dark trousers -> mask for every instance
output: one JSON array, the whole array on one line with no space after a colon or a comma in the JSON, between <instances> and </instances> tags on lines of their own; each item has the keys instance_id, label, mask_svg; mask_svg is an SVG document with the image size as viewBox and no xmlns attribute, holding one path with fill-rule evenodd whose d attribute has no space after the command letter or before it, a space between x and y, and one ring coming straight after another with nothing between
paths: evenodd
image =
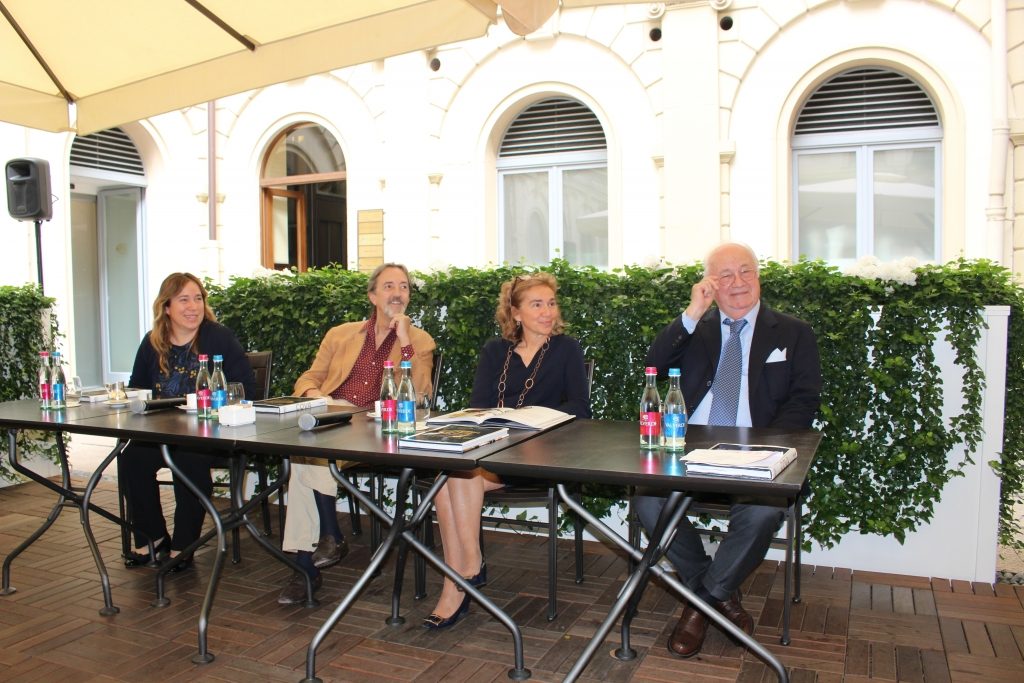
<instances>
[{"instance_id":1,"label":"dark trousers","mask_svg":"<svg viewBox=\"0 0 1024 683\"><path fill-rule=\"evenodd\" d=\"M131 516L135 547L143 547L151 540L155 542L168 534L160 499L157 471L166 466L158 444L132 441L119 458L119 475L122 490L125 494ZM205 515L205 511L199 501L184 484L174 477L173 485L175 498L174 531L171 537L171 550L182 551L200 536ZM186 451L172 447L175 462L187 477L209 498L212 491L211 467L214 459L209 455Z\"/></svg>"},{"instance_id":2,"label":"dark trousers","mask_svg":"<svg viewBox=\"0 0 1024 683\"><path fill-rule=\"evenodd\" d=\"M781 507L734 502L730 508L728 534L720 543L713 559L705 551L700 535L685 515L678 527L676 535L666 553L667 558L677 570L682 581L695 592L702 587L718 601L727 600L764 558L774 535L783 521L785 510ZM633 499L634 510L649 535L652 531L667 499L661 497L637 495Z\"/></svg>"}]
</instances>

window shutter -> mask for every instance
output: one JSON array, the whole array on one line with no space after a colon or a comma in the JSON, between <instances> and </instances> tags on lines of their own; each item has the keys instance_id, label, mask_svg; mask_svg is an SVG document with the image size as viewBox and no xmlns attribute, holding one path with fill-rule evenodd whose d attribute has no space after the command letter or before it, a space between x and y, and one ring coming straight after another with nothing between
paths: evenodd
<instances>
[{"instance_id":1,"label":"window shutter","mask_svg":"<svg viewBox=\"0 0 1024 683\"><path fill-rule=\"evenodd\" d=\"M918 84L908 77L890 70L875 68L858 68L841 73L818 87L805 103L799 114L794 135L876 130L916 127L938 127L940 123L935 107L929 96Z\"/></svg>"},{"instance_id":2,"label":"window shutter","mask_svg":"<svg viewBox=\"0 0 1024 683\"><path fill-rule=\"evenodd\" d=\"M84 136L78 136L73 140L70 156L70 165L141 176L145 176L142 160L131 138L119 128L113 128Z\"/></svg>"},{"instance_id":3,"label":"window shutter","mask_svg":"<svg viewBox=\"0 0 1024 683\"><path fill-rule=\"evenodd\" d=\"M606 149L606 141L602 126L593 112L580 102L566 98L550 98L531 105L518 115L505 132L499 152L499 157L509 157Z\"/></svg>"}]
</instances>

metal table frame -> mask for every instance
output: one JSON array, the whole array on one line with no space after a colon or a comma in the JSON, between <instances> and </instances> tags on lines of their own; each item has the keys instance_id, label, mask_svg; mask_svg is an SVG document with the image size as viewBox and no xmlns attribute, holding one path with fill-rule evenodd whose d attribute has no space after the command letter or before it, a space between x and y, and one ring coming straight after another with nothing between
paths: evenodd
<instances>
[{"instance_id":1,"label":"metal table frame","mask_svg":"<svg viewBox=\"0 0 1024 683\"><path fill-rule=\"evenodd\" d=\"M709 492L785 499L789 524L799 524L797 509L821 434L807 430L795 430L692 426L688 432L688 449L709 446L717 442L774 443L797 446L798 460L774 480L743 480L734 478L687 476L677 454L643 452L636 440L636 428L633 422L583 420L524 444L518 445L483 459L481 466L500 475L527 476L558 482L589 481L667 490L667 500L643 553L585 509L569 492L564 483L556 484L564 503L597 531L615 543L628 557L637 562L601 625L563 681L577 681L620 616L622 620L622 644L613 655L626 662L637 655L630 645L629 628L643 591L653 574L771 667L781 683L788 683L788 672L777 658L659 565L696 493ZM788 613L792 577L788 569L784 581L784 608ZM793 542L787 546L787 568L792 566ZM783 635L783 641L788 641L788 628Z\"/></svg>"},{"instance_id":2,"label":"metal table frame","mask_svg":"<svg viewBox=\"0 0 1024 683\"><path fill-rule=\"evenodd\" d=\"M358 418L350 428L305 432L280 431L256 442L243 444L257 452L275 452L285 449L290 454L323 459L340 485L389 530L382 543L374 552L366 569L312 638L307 650L305 683L321 683L316 676L316 653L322 642L375 576L392 550L398 551L392 597L392 614L384 621L391 627L406 623L400 612L401 585L404 575L405 557L410 549L424 558L429 564L454 582L508 630L513 640L514 666L507 672L511 680L528 680L532 673L526 668L521 629L508 615L484 594L451 568L419 539L418 530L432 507L433 501L453 470L469 471L475 468L481 458L537 436L538 432L515 431L507 438L463 454L399 448L395 438L382 438L373 422ZM385 465L401 468L395 492L396 510L392 517L344 475L337 465L338 460L355 461L373 465ZM426 470L439 475L412 511L408 503L410 488L417 472Z\"/></svg>"}]
</instances>

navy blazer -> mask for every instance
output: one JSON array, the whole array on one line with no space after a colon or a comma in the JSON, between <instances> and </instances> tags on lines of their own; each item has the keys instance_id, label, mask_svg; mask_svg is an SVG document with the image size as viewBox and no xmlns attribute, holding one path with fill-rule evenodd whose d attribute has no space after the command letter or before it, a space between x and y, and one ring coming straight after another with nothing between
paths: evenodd
<instances>
[{"instance_id":1,"label":"navy blazer","mask_svg":"<svg viewBox=\"0 0 1024 683\"><path fill-rule=\"evenodd\" d=\"M820 360L815 334L807 323L792 316L771 310L762 301L756 321L748 359L748 389L752 427L810 428L820 406L821 381ZM711 388L722 350L722 324L718 308L713 305L698 322L691 336L678 316L658 334L647 353L646 365L657 366L659 377L667 376L668 368L677 367L681 370L681 386L687 406L688 414L692 414ZM777 349L785 351L786 360L767 363L767 358Z\"/></svg>"}]
</instances>

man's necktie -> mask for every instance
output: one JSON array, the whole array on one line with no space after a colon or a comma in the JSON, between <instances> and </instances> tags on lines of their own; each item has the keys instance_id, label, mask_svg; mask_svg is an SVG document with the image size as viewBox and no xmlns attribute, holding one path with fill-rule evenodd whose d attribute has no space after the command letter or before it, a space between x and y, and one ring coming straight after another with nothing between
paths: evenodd
<instances>
[{"instance_id":1,"label":"man's necktie","mask_svg":"<svg viewBox=\"0 0 1024 683\"><path fill-rule=\"evenodd\" d=\"M730 335L723 349L718 368L711 389L713 395L708 424L713 425L732 426L736 425L736 420L740 389L743 360L739 334L748 322L744 319L734 320L725 319L722 325L730 325Z\"/></svg>"}]
</instances>

